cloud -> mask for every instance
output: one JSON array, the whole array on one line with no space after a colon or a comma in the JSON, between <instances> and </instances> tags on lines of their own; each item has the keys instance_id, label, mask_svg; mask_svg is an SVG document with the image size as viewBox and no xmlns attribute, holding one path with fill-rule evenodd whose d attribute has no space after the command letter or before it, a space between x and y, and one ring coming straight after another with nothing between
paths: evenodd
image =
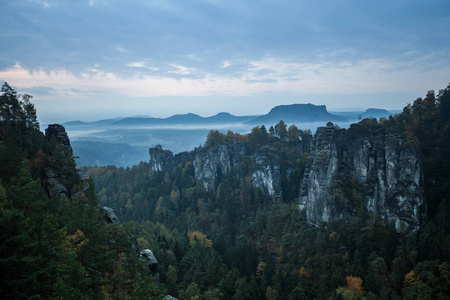
<instances>
[{"instance_id":1,"label":"cloud","mask_svg":"<svg viewBox=\"0 0 450 300\"><path fill-rule=\"evenodd\" d=\"M94 6L101 5L107 5L108 3L108 1L106 0L88 0L88 5L92 7Z\"/></svg>"},{"instance_id":2,"label":"cloud","mask_svg":"<svg viewBox=\"0 0 450 300\"><path fill-rule=\"evenodd\" d=\"M176 70L169 70L168 73L184 75L188 75L193 73L197 71L195 70L197 69L188 67L175 64L170 64L168 65Z\"/></svg>"},{"instance_id":3,"label":"cloud","mask_svg":"<svg viewBox=\"0 0 450 300\"><path fill-rule=\"evenodd\" d=\"M139 62L132 62L127 64L127 66L132 67L143 68L145 66L145 62L141 61Z\"/></svg>"},{"instance_id":4,"label":"cloud","mask_svg":"<svg viewBox=\"0 0 450 300\"><path fill-rule=\"evenodd\" d=\"M146 66L146 63L143 61L138 61L134 62L127 63L126 66L136 68L143 68L154 71L158 71L159 69L160 68Z\"/></svg>"},{"instance_id":5,"label":"cloud","mask_svg":"<svg viewBox=\"0 0 450 300\"><path fill-rule=\"evenodd\" d=\"M226 68L230 66L231 64L231 62L229 61L224 61L221 67L222 68Z\"/></svg>"},{"instance_id":6,"label":"cloud","mask_svg":"<svg viewBox=\"0 0 450 300\"><path fill-rule=\"evenodd\" d=\"M50 6L51 5L47 2L42 0L28 0L28 2L37 3L41 5L46 8L49 8Z\"/></svg>"},{"instance_id":7,"label":"cloud","mask_svg":"<svg viewBox=\"0 0 450 300\"><path fill-rule=\"evenodd\" d=\"M78 97L87 98L97 94L117 94L133 97L194 96L255 96L273 92L290 93L295 95L310 94L361 94L387 92L392 93L415 92L422 93L431 88L439 89L447 84L450 67L445 65L424 70L420 60L428 61L427 56L415 61L402 63L385 59L347 60L338 62L326 61L319 63L304 63L289 61L282 58L268 57L260 60L250 61L242 72L229 74L206 72L198 69L170 63L171 70L166 73L142 74L138 73L125 76L124 74L105 71L98 67L89 69L77 76L65 69L57 69L50 71L37 70L31 71L23 67L18 63L10 68L0 71L0 80L6 81L15 86L26 89L44 87L51 87L53 91L41 94L47 97ZM145 62L128 63L133 67L145 67ZM171 74L176 74L182 76L174 79ZM190 76L195 73L195 78Z\"/></svg>"},{"instance_id":8,"label":"cloud","mask_svg":"<svg viewBox=\"0 0 450 300\"><path fill-rule=\"evenodd\" d=\"M111 47L117 51L117 52L122 53L126 53L129 51L127 50L123 47L119 45L115 45Z\"/></svg>"},{"instance_id":9,"label":"cloud","mask_svg":"<svg viewBox=\"0 0 450 300\"><path fill-rule=\"evenodd\" d=\"M250 83L274 83L278 82L278 80L269 78L265 78L267 79L263 79L257 80L256 79L250 80L245 80L245 82Z\"/></svg>"},{"instance_id":10,"label":"cloud","mask_svg":"<svg viewBox=\"0 0 450 300\"><path fill-rule=\"evenodd\" d=\"M393 3L386 1L381 4L326 1L322 4L311 1L200 1L185 1L145 0L133 1L132 5L125 1L95 0L69 1L63 5L53 0L29 0L25 1L6 1L2 8L3 13L7 18L0 19L0 26L5 29L0 35L4 45L0 50L0 69L19 61L28 69L44 69L48 71L62 68L73 73L79 73L96 63L102 64L103 69L117 74L130 71L123 70L124 66L162 71L177 76L195 76L200 73L240 76L247 71L249 62L268 61L267 56L286 59L282 63L313 64L336 59L342 61L355 58L399 60L404 53L411 52L407 60L440 50L449 52L448 19L442 12L449 7L444 1L422 4L415 1L407 4L402 1ZM294 74L283 70L285 79L294 80L299 79L297 65L291 65ZM255 65L252 76L268 71ZM145 62L145 66L129 65L138 62ZM37 6L48 7L52 9L36 9ZM436 7L440 10L431 13ZM335 58L330 59L331 52Z\"/></svg>"},{"instance_id":11,"label":"cloud","mask_svg":"<svg viewBox=\"0 0 450 300\"><path fill-rule=\"evenodd\" d=\"M55 89L51 87L43 86L33 86L35 87L26 88L22 91L31 95L36 95L48 96L56 94Z\"/></svg>"}]
</instances>

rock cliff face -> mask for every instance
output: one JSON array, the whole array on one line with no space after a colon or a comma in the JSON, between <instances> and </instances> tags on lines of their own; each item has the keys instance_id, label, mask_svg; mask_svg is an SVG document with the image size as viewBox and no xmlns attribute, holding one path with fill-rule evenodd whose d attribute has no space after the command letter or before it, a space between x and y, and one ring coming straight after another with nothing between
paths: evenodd
<instances>
[{"instance_id":1,"label":"rock cliff face","mask_svg":"<svg viewBox=\"0 0 450 300\"><path fill-rule=\"evenodd\" d=\"M49 168L45 168L45 184L47 191L51 191L52 192L48 192L51 198L54 192L55 194L61 196L65 196L66 198L70 198L70 195L68 189L60 182L59 178L53 170Z\"/></svg>"},{"instance_id":2,"label":"rock cliff face","mask_svg":"<svg viewBox=\"0 0 450 300\"><path fill-rule=\"evenodd\" d=\"M255 152L249 155L245 144L238 142L231 144L222 142L212 147L199 149L190 153L181 153L173 156L171 152L163 149L159 146L150 149L150 167L156 171L170 171L172 167L180 162L192 161L195 172L195 178L203 183L205 189L215 191L224 176L231 174L241 180L248 177L253 185L260 190L262 194L268 196L274 200L282 195L281 182L282 175L281 160L276 150L267 146L262 147ZM285 162L282 162L287 169L294 162Z\"/></svg>"},{"instance_id":3,"label":"rock cliff face","mask_svg":"<svg viewBox=\"0 0 450 300\"><path fill-rule=\"evenodd\" d=\"M72 153L72 149L69 138L65 129L64 126L57 124L50 124L52 125L48 125L48 127L45 131L45 136L48 138L55 137L59 142L63 148L71 153Z\"/></svg>"},{"instance_id":4,"label":"rock cliff face","mask_svg":"<svg viewBox=\"0 0 450 300\"><path fill-rule=\"evenodd\" d=\"M263 147L256 152L254 158L255 167L251 175L252 182L254 186L259 188L272 197L273 199L278 197L282 194L281 187L281 172L280 159L276 151L268 147Z\"/></svg>"},{"instance_id":5,"label":"rock cliff face","mask_svg":"<svg viewBox=\"0 0 450 300\"><path fill-rule=\"evenodd\" d=\"M150 166L152 170L159 171L166 170L170 170L172 169L174 164L173 153L169 150L164 150L161 145L157 145L156 147L152 148L149 149L149 154L151 158L150 162Z\"/></svg>"},{"instance_id":6,"label":"rock cliff face","mask_svg":"<svg viewBox=\"0 0 450 300\"><path fill-rule=\"evenodd\" d=\"M243 143L236 143L232 145L222 142L219 145L197 153L193 161L196 179L203 182L205 189L211 189L215 190L219 182L221 177L232 171L239 172L245 150Z\"/></svg>"},{"instance_id":7,"label":"rock cliff face","mask_svg":"<svg viewBox=\"0 0 450 300\"><path fill-rule=\"evenodd\" d=\"M348 130L336 128L332 123L328 123L327 127L318 128L311 145L310 155L306 167L300 193L300 209L305 210L308 221L313 224L317 224L337 218L349 218L356 215L359 208L363 204L371 214L377 214L383 219L389 222L394 221L397 229L417 230L420 225L420 220L426 209L423 197L423 180L422 167L418 151L415 145L405 143L399 136L389 132L380 125L371 125L363 123L353 124Z\"/></svg>"},{"instance_id":8,"label":"rock cliff face","mask_svg":"<svg viewBox=\"0 0 450 300\"><path fill-rule=\"evenodd\" d=\"M60 178L55 172L52 168L45 168L45 186L48 193L50 197L57 196L63 196L70 199L70 194L66 186L61 183ZM73 153L69 138L63 126L58 124L51 124L45 131L45 135L47 139L56 138L56 139L62 147L60 151L63 153L66 153L71 156Z\"/></svg>"},{"instance_id":9,"label":"rock cliff face","mask_svg":"<svg viewBox=\"0 0 450 300\"><path fill-rule=\"evenodd\" d=\"M150 270L154 275L158 273L158 262L152 251L149 249L144 249L144 250L140 252L140 260L146 264Z\"/></svg>"},{"instance_id":10,"label":"rock cliff face","mask_svg":"<svg viewBox=\"0 0 450 300\"><path fill-rule=\"evenodd\" d=\"M114 223L120 225L120 222L113 209L105 206L106 207L103 207L104 214L105 220L108 223Z\"/></svg>"}]
</instances>

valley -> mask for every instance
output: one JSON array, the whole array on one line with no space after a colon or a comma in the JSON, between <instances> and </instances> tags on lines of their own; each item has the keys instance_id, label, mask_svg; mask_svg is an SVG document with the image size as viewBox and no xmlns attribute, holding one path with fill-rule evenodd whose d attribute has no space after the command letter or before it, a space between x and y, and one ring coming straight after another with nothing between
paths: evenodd
<instances>
[{"instance_id":1,"label":"valley","mask_svg":"<svg viewBox=\"0 0 450 300\"><path fill-rule=\"evenodd\" d=\"M90 122L72 121L63 123L70 137L75 156L79 157L76 164L86 166L97 166L114 165L124 167L129 167L142 161L148 161L148 148L159 144L175 153L192 150L204 144L208 133L212 130L218 130L225 133L229 130L242 134L249 133L254 126L264 125L268 129L283 119L289 125L294 124L303 130L316 131L317 127L323 126L329 121L333 121L342 128L348 128L351 123L358 121L358 118L381 117L387 118L396 112L379 109L369 109L364 112L345 112L329 113L324 106L317 106L310 104L297 104L277 107L264 116L235 116L228 113L219 113L210 117L203 117L190 113L182 115L175 115L164 119L140 116L136 117L109 119Z\"/></svg>"}]
</instances>

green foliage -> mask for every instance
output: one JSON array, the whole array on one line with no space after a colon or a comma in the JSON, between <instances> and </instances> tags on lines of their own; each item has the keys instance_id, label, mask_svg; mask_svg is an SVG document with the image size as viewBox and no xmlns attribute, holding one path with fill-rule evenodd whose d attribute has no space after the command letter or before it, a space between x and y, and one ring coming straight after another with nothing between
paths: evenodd
<instances>
[{"instance_id":1,"label":"green foliage","mask_svg":"<svg viewBox=\"0 0 450 300\"><path fill-rule=\"evenodd\" d=\"M116 299L159 299L167 293L182 299L364 299L449 299L450 268L449 139L450 95L449 88L417 100L400 114L380 122L370 119L362 120L364 126L382 126L403 136L408 143L416 143L419 147L425 173L425 191L429 204L428 219L417 233L397 232L394 222L386 223L377 216L369 214L362 203L364 187L344 171L336 179L331 188L336 195L337 203L350 216L315 227L309 226L298 208L298 194L312 137L311 133L280 122L274 128L256 127L247 135L211 131L204 147L213 149L224 143L229 145L240 143L246 150L241 175L229 174L218 179L216 191L205 190L202 183L196 181L194 163L188 159L176 165L170 173L152 171L147 163L124 169L111 166L100 168L81 168L81 172L90 179L81 181L72 158L54 139L45 139L37 128L29 96L19 96L11 87L4 85L2 92L0 162L0 267L8 276L0 280L0 290L3 298ZM264 148L277 152L282 176L283 199L276 201L265 198L251 183L251 172L254 167L253 153ZM50 200L43 185L45 168L53 169L70 192L70 196ZM155 280L131 247L131 240L135 236L140 248L150 248L158 259L159 283ZM122 222L133 221L122 226L106 224L99 204L112 207Z\"/></svg>"},{"instance_id":2,"label":"green foliage","mask_svg":"<svg viewBox=\"0 0 450 300\"><path fill-rule=\"evenodd\" d=\"M214 149L222 144L242 143L246 150L242 163L244 172L237 177L232 174L219 178L216 191L207 191L195 179L193 162L188 160L174 167L172 173L154 172L145 164L126 169L111 167L82 169L96 182L100 203L113 207L123 220L133 220L136 235L147 241L160 262L160 279L171 294L182 299L359 299L446 298L450 294L447 288L449 269L448 264L450 244L449 231L450 207L448 199L448 172L438 164L447 165L444 159L448 153L448 136L441 132L448 129L449 114L442 109L450 106L449 93L447 88L434 97L429 93L427 98L405 108L403 113L386 120L366 119L361 121L362 128L384 127L404 136L407 142L419 144L426 174L433 170L433 191L427 191L431 203L430 220L416 233L398 233L393 222L386 223L376 215L370 215L362 202L365 187L343 170L330 187L341 210L345 214L344 218L311 228L297 208L298 192L308 156L312 134L281 122L267 131L265 127L255 127L247 135L211 131L204 147ZM253 154L265 146L277 151L282 174L283 199L276 203L267 200L252 186L249 174L254 168ZM405 289L405 278L412 269L417 279ZM431 135L436 139L428 143L423 135ZM439 202L435 213L432 206ZM435 130L439 123L442 130Z\"/></svg>"},{"instance_id":3,"label":"green foliage","mask_svg":"<svg viewBox=\"0 0 450 300\"><path fill-rule=\"evenodd\" d=\"M287 126L283 121L284 120L280 120L278 124L275 127L275 136L277 136L281 141L285 141L288 139L288 135Z\"/></svg>"},{"instance_id":4,"label":"green foliage","mask_svg":"<svg viewBox=\"0 0 450 300\"><path fill-rule=\"evenodd\" d=\"M161 297L162 291L151 277L148 268L138 261L138 257L130 245L130 231L116 226L106 226L103 213L98 203L92 180L81 180L76 169L71 153L65 150L53 139L45 139L39 128L34 107L30 102L31 96L27 95L20 96L6 82L2 87L0 99L0 268L4 273L0 282L0 294L3 299L56 299L135 298ZM60 182L70 190L70 197L48 197L49 190L45 183L45 168L49 168L58 175Z\"/></svg>"}]
</instances>

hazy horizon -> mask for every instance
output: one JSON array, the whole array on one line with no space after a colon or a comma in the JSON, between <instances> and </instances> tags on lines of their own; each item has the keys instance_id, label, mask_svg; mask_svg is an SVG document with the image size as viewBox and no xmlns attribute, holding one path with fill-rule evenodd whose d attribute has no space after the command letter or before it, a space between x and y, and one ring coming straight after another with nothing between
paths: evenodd
<instances>
[{"instance_id":1,"label":"hazy horizon","mask_svg":"<svg viewBox=\"0 0 450 300\"><path fill-rule=\"evenodd\" d=\"M137 118L154 118L165 119L171 117L175 115L181 115L194 114L204 118L212 117L221 113L228 113L234 116L238 117L251 116L256 117L264 115L268 113L274 107L272 107L265 112L260 114L243 114L239 115L226 111L220 111L210 114L206 114L204 115L189 111L171 114L171 113L159 116L153 115L138 114L132 115L121 115L105 114L103 118L102 115L94 115L90 117L86 117L86 115L81 115L79 119L73 118L75 116L72 114L64 117L58 116L54 117L54 119L59 121L48 122L48 120L44 118L47 122L40 121L39 112L38 113L38 117L41 125L47 125L57 123L62 124L70 122L76 122L80 121L86 123L104 120L114 119ZM345 108L329 110L327 106L327 111L332 114L352 113L363 112L369 109L384 109L386 108L380 107L354 108L345 109ZM170 129L170 127L179 126L177 125L157 125L154 129L159 128ZM386 110L390 112L402 112L403 107L399 109L386 109ZM307 104L305 103L292 103L288 104L283 105L298 104ZM200 125L202 127L208 125ZM223 123L221 126L225 126Z\"/></svg>"}]
</instances>

